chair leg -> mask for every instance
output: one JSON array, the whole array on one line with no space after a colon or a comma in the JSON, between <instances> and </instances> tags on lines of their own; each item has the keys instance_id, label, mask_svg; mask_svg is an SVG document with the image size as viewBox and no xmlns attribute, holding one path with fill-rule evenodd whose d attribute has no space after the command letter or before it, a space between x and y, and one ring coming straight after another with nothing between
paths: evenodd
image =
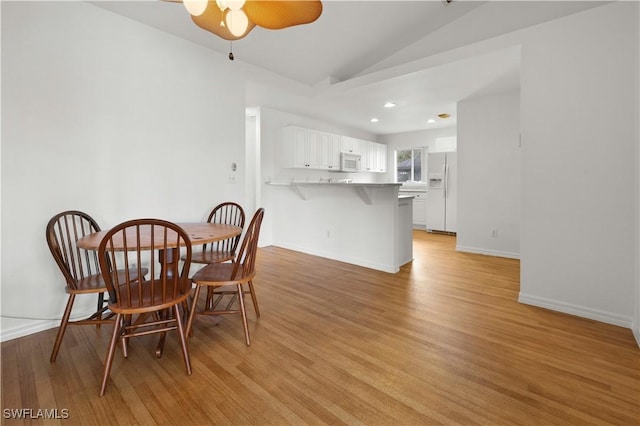
<instances>
[{"instance_id":1,"label":"chair leg","mask_svg":"<svg viewBox=\"0 0 640 426\"><path fill-rule=\"evenodd\" d=\"M246 343L247 346L250 346L250 340L246 313L244 301L244 296L242 284L238 282L237 286L238 290L238 296L241 314L242 316L244 330Z\"/></svg>"},{"instance_id":2,"label":"chair leg","mask_svg":"<svg viewBox=\"0 0 640 426\"><path fill-rule=\"evenodd\" d=\"M249 281L248 284L250 291L251 296L254 307L254 309L258 318L260 317L260 313L259 309L256 295L252 281Z\"/></svg>"},{"instance_id":3,"label":"chair leg","mask_svg":"<svg viewBox=\"0 0 640 426\"><path fill-rule=\"evenodd\" d=\"M113 360L113 356L115 351L116 345L121 335L122 331L122 325L123 318L122 314L118 313L116 317L114 325L114 329L106 357L101 388L99 396L103 396L104 395L109 378Z\"/></svg>"},{"instance_id":4,"label":"chair leg","mask_svg":"<svg viewBox=\"0 0 640 426\"><path fill-rule=\"evenodd\" d=\"M97 315L96 319L98 320L102 320L102 310L104 306L104 292L103 294L102 292L98 294L98 298L97 309L96 308ZM99 329L101 327L101 323L97 323L95 327Z\"/></svg>"},{"instance_id":5,"label":"chair leg","mask_svg":"<svg viewBox=\"0 0 640 426\"><path fill-rule=\"evenodd\" d=\"M200 294L201 289L201 285L196 284L196 288L194 294L190 310L186 327L186 332L185 334L188 338L192 336L192 332L193 322L197 307L198 298Z\"/></svg>"},{"instance_id":6,"label":"chair leg","mask_svg":"<svg viewBox=\"0 0 640 426\"><path fill-rule=\"evenodd\" d=\"M166 339L166 331L162 331L164 332L160 332L160 335L158 343L156 349L155 353L157 358L161 358L163 352ZM158 312L160 321L161 320L165 320L169 317L170 313L166 310L161 310L163 311Z\"/></svg>"},{"instance_id":7,"label":"chair leg","mask_svg":"<svg viewBox=\"0 0 640 426\"><path fill-rule=\"evenodd\" d=\"M187 339L184 326L182 322L180 310L178 305L176 304L173 309L174 309L175 321L176 321L178 336L181 344L183 356L187 373L189 375L193 374L192 373L189 354L187 344Z\"/></svg>"},{"instance_id":8,"label":"chair leg","mask_svg":"<svg viewBox=\"0 0 640 426\"><path fill-rule=\"evenodd\" d=\"M123 318L123 323L122 325L123 331L121 339L122 348L123 352L123 356L124 358L128 358L128 344L129 338L125 335L127 335L128 327L131 326L132 320L132 316L130 315L124 315Z\"/></svg>"},{"instance_id":9,"label":"chair leg","mask_svg":"<svg viewBox=\"0 0 640 426\"><path fill-rule=\"evenodd\" d=\"M62 340L67 328L70 316L74 302L75 298L75 294L70 294L67 303L58 331L52 352L50 358L50 362L52 363L56 361L57 356Z\"/></svg>"},{"instance_id":10,"label":"chair leg","mask_svg":"<svg viewBox=\"0 0 640 426\"><path fill-rule=\"evenodd\" d=\"M213 300L214 290L212 287L208 287L207 289L207 293L205 305L205 310L209 310L213 309Z\"/></svg>"},{"instance_id":11,"label":"chair leg","mask_svg":"<svg viewBox=\"0 0 640 426\"><path fill-rule=\"evenodd\" d=\"M188 316L190 311L189 307L188 298L186 300L182 302L182 314L183 324L186 326L188 320Z\"/></svg>"}]
</instances>

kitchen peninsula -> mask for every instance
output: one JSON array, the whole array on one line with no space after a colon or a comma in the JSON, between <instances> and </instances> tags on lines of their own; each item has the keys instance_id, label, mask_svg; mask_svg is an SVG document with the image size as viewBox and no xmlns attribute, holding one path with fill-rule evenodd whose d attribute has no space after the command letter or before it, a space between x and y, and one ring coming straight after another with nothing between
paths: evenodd
<instances>
[{"instance_id":1,"label":"kitchen peninsula","mask_svg":"<svg viewBox=\"0 0 640 426\"><path fill-rule=\"evenodd\" d=\"M412 197L399 197L399 183L373 183L288 181L284 182L266 182L273 201L273 245L391 273L398 273L400 266L412 261Z\"/></svg>"}]
</instances>

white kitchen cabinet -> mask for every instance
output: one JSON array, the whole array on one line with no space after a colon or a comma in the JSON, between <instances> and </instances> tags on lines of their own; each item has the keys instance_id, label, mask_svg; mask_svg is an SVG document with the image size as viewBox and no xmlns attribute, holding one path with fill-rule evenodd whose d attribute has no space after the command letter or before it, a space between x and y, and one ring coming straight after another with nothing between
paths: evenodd
<instances>
[{"instance_id":1,"label":"white kitchen cabinet","mask_svg":"<svg viewBox=\"0 0 640 426\"><path fill-rule=\"evenodd\" d=\"M419 227L424 228L426 225L426 192L421 193L415 193L413 204L413 221L414 227Z\"/></svg>"},{"instance_id":2,"label":"white kitchen cabinet","mask_svg":"<svg viewBox=\"0 0 640 426\"><path fill-rule=\"evenodd\" d=\"M340 152L357 153L361 153L361 149L362 141L358 140L358 139L347 136L340 136L341 143L340 146Z\"/></svg>"},{"instance_id":3,"label":"white kitchen cabinet","mask_svg":"<svg viewBox=\"0 0 640 426\"><path fill-rule=\"evenodd\" d=\"M376 168L374 171L381 173L385 173L387 170L387 145L385 144L375 143L376 161Z\"/></svg>"},{"instance_id":4,"label":"white kitchen cabinet","mask_svg":"<svg viewBox=\"0 0 640 426\"><path fill-rule=\"evenodd\" d=\"M361 155L361 171L382 173L386 172L387 152L387 145L364 140L296 126L286 126L283 130L282 147L281 152L282 166L286 168L301 168L323 170L340 170L340 152L356 153Z\"/></svg>"},{"instance_id":5,"label":"white kitchen cabinet","mask_svg":"<svg viewBox=\"0 0 640 426\"><path fill-rule=\"evenodd\" d=\"M423 190L405 190L404 189L400 190L400 195L412 196L413 198L412 218L413 228L418 229L426 229L426 197L427 193Z\"/></svg>"},{"instance_id":6,"label":"white kitchen cabinet","mask_svg":"<svg viewBox=\"0 0 640 426\"><path fill-rule=\"evenodd\" d=\"M323 132L318 132L318 139L320 146L320 165L322 169L331 170L340 170L340 160L341 138L339 135Z\"/></svg>"},{"instance_id":7,"label":"white kitchen cabinet","mask_svg":"<svg viewBox=\"0 0 640 426\"><path fill-rule=\"evenodd\" d=\"M322 163L322 142L317 131L295 126L286 126L283 131L282 157L283 167L319 169L323 168Z\"/></svg>"},{"instance_id":8,"label":"white kitchen cabinet","mask_svg":"<svg viewBox=\"0 0 640 426\"><path fill-rule=\"evenodd\" d=\"M356 152L361 155L361 171L366 172L372 171L371 170L369 156L369 146L370 142L365 140L359 139L355 139Z\"/></svg>"},{"instance_id":9,"label":"white kitchen cabinet","mask_svg":"<svg viewBox=\"0 0 640 426\"><path fill-rule=\"evenodd\" d=\"M361 153L361 171L371 172L375 169L374 163L374 159L371 152L371 148L372 142L362 140L360 141Z\"/></svg>"},{"instance_id":10,"label":"white kitchen cabinet","mask_svg":"<svg viewBox=\"0 0 640 426\"><path fill-rule=\"evenodd\" d=\"M386 172L387 150L387 145L378 143L366 141L361 141L362 151L361 153L362 157L362 170L370 172L382 173Z\"/></svg>"}]
</instances>

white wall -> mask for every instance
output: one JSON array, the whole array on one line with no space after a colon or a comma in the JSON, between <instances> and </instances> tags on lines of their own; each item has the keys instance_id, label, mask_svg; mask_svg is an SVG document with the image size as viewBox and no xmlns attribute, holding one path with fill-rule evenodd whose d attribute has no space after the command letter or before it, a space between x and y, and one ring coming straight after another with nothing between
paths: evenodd
<instances>
[{"instance_id":1,"label":"white wall","mask_svg":"<svg viewBox=\"0 0 640 426\"><path fill-rule=\"evenodd\" d=\"M527 303L628 327L636 316L636 337L640 341L640 277L640 261L638 189L638 55L638 2L614 2L547 23L530 27L455 49L448 53L469 54L522 45L521 83L522 183L521 189L522 205L520 253L521 261L521 301ZM429 52L428 40L410 47L413 52ZM482 164L475 170L464 170L465 174L482 173ZM457 238L465 237L460 231Z\"/></svg>"},{"instance_id":2,"label":"white wall","mask_svg":"<svg viewBox=\"0 0 640 426\"><path fill-rule=\"evenodd\" d=\"M521 159L519 143L520 131L520 99L519 90L460 102L457 107L458 123L457 135L458 151L458 217L457 250L516 258L520 258L521 194ZM497 237L491 236L494 228L497 232Z\"/></svg>"},{"instance_id":3,"label":"white wall","mask_svg":"<svg viewBox=\"0 0 640 426\"><path fill-rule=\"evenodd\" d=\"M636 224L635 230L636 238L636 269L635 290L636 294L634 323L632 328L638 346L640 346L640 78L637 78L635 87L636 103L636 155ZM640 43L637 47L636 64L636 75L640 75ZM636 10L637 21L640 22L640 7ZM640 38L640 27L637 31L637 38Z\"/></svg>"},{"instance_id":4,"label":"white wall","mask_svg":"<svg viewBox=\"0 0 640 426\"><path fill-rule=\"evenodd\" d=\"M260 188L259 179L261 173L260 142L258 131L258 113L256 108L248 108L246 112L245 135L246 133L245 164L245 170L239 170L237 173L245 176L245 194L246 194L244 206L245 211L250 213L254 212L260 207L261 199L258 189Z\"/></svg>"},{"instance_id":5,"label":"white wall","mask_svg":"<svg viewBox=\"0 0 640 426\"><path fill-rule=\"evenodd\" d=\"M227 184L232 161L244 170L244 83L229 68L229 61L202 48L82 2L2 2L2 340L57 325L66 301L63 279L48 250L44 236L48 219L60 210L77 209L88 211L105 229L128 218L151 216L177 221L198 221L206 218L211 207L223 200L244 201L244 181L240 173L236 185ZM95 302L91 298L78 305L79 313ZM24 318L45 319L41 321L29 321Z\"/></svg>"},{"instance_id":6,"label":"white wall","mask_svg":"<svg viewBox=\"0 0 640 426\"><path fill-rule=\"evenodd\" d=\"M521 301L631 328L634 307L637 260L637 185L638 113L637 105L638 17L638 2L614 2L614 3L542 25L527 32L523 43L521 72L522 122L523 211L521 249Z\"/></svg>"},{"instance_id":7,"label":"white wall","mask_svg":"<svg viewBox=\"0 0 640 426\"><path fill-rule=\"evenodd\" d=\"M388 135L382 135L378 137L379 141L388 145L389 151L407 149L419 147L434 147L436 138L456 137L457 131L456 126L438 128L434 129L400 133Z\"/></svg>"}]
</instances>

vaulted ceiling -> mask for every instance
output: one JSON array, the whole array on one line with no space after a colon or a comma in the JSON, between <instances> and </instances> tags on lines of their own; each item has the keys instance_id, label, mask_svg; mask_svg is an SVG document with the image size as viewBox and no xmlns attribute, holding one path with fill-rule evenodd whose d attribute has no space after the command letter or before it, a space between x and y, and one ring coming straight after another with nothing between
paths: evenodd
<instances>
[{"instance_id":1,"label":"vaulted ceiling","mask_svg":"<svg viewBox=\"0 0 640 426\"><path fill-rule=\"evenodd\" d=\"M597 6L604 2L583 1L467 1L421 0L407 1L323 0L323 13L316 22L280 30L269 30L257 27L245 38L231 43L195 26L182 4L160 1L98 1L95 5L198 44L226 57L232 47L236 61L264 69L291 80L304 89L304 97L273 96L268 90L260 90L260 84L248 89L247 106L266 106L296 112L381 135L456 125L456 102L470 97L519 87L520 49L516 46L467 57L448 57L444 53L466 45ZM382 107L387 100L396 103L396 107L389 109ZM451 118L443 120L436 117L441 113L449 113ZM380 120L376 124L370 121L374 116ZM427 123L428 118L434 118L436 123Z\"/></svg>"}]
</instances>

